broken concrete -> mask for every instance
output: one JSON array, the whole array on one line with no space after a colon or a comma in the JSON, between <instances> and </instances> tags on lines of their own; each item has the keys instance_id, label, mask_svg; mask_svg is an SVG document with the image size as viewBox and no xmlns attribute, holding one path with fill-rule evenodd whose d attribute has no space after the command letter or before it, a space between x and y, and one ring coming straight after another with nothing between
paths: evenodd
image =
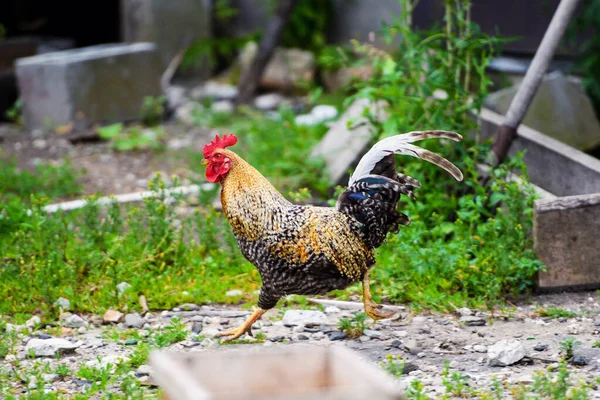
<instances>
[{"instance_id":1,"label":"broken concrete","mask_svg":"<svg viewBox=\"0 0 600 400\"><path fill-rule=\"evenodd\" d=\"M23 104L23 115L26 129L50 129L77 119L87 124L131 120L139 118L140 108L145 96L159 96L161 92L159 83L161 72L156 45L149 43L138 43L134 44L100 45L71 50L55 52L19 59L16 63L16 71L20 94Z\"/></svg>"},{"instance_id":2,"label":"broken concrete","mask_svg":"<svg viewBox=\"0 0 600 400\"><path fill-rule=\"evenodd\" d=\"M537 257L547 266L547 271L538 273L538 284L541 289L561 289L566 287L591 288L600 287L600 219L600 193L586 195L570 196L536 201L534 211L534 246Z\"/></svg>"},{"instance_id":3,"label":"broken concrete","mask_svg":"<svg viewBox=\"0 0 600 400\"><path fill-rule=\"evenodd\" d=\"M592 103L580 85L572 81L561 73L557 71L547 75L543 80L535 95L522 123L568 145L580 150L590 150L600 145L600 123L597 119ZM485 106L493 111L505 115L519 87L513 86L491 94L486 99Z\"/></svg>"},{"instance_id":4,"label":"broken concrete","mask_svg":"<svg viewBox=\"0 0 600 400\"><path fill-rule=\"evenodd\" d=\"M356 99L339 119L331 124L331 128L318 145L313 149L312 157L324 157L327 166L329 178L333 183L345 186L348 182L350 168L356 166L361 158L370 147L372 137L375 132L375 128L363 115L363 110L368 109L372 116L382 121L387 117L384 110L385 104L382 100L374 105L367 99Z\"/></svg>"}]
</instances>

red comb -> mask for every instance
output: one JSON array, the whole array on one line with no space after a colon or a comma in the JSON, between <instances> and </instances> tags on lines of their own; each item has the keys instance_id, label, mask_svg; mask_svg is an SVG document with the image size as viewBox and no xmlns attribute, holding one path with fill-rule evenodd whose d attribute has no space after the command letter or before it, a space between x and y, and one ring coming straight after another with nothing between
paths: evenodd
<instances>
[{"instance_id":1,"label":"red comb","mask_svg":"<svg viewBox=\"0 0 600 400\"><path fill-rule=\"evenodd\" d=\"M204 157L209 158L214 151L219 148L224 148L235 145L237 142L237 137L232 134L224 134L222 138L216 135L214 140L204 146L203 153Z\"/></svg>"}]
</instances>

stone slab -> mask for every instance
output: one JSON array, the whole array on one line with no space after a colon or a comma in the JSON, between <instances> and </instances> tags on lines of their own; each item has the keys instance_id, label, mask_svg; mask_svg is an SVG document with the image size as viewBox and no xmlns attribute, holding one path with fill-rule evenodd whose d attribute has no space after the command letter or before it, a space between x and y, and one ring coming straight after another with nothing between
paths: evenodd
<instances>
[{"instance_id":1,"label":"stone slab","mask_svg":"<svg viewBox=\"0 0 600 400\"><path fill-rule=\"evenodd\" d=\"M136 43L134 44L119 44L99 45L51 53L18 59L15 64L19 90L23 103L23 117L27 129L38 129L51 128L78 119L85 123L106 123L139 119L140 107L145 96L157 96L161 95L160 84L161 68L156 46L151 43Z\"/></svg>"},{"instance_id":2,"label":"stone slab","mask_svg":"<svg viewBox=\"0 0 600 400\"><path fill-rule=\"evenodd\" d=\"M330 180L335 184L346 186L350 175L350 169L356 166L361 158L371 146L371 140L375 132L375 128L362 113L367 108L373 117L383 121L386 116L384 109L386 103L382 101L374 104L367 99L356 99L347 109L338 120L332 123L328 132L312 151L311 157L324 157Z\"/></svg>"},{"instance_id":3,"label":"stone slab","mask_svg":"<svg viewBox=\"0 0 600 400\"><path fill-rule=\"evenodd\" d=\"M528 109L522 123L568 145L580 150L589 150L600 146L600 123L597 119L592 103L580 85L574 82L560 72L556 71L545 76ZM520 86L513 86L490 94L485 101L485 106L493 111L505 115Z\"/></svg>"},{"instance_id":4,"label":"stone slab","mask_svg":"<svg viewBox=\"0 0 600 400\"><path fill-rule=\"evenodd\" d=\"M537 257L547 266L547 271L539 273L537 279L538 286L541 290L573 288L600 288L600 193L536 200L534 207L534 247Z\"/></svg>"}]
</instances>

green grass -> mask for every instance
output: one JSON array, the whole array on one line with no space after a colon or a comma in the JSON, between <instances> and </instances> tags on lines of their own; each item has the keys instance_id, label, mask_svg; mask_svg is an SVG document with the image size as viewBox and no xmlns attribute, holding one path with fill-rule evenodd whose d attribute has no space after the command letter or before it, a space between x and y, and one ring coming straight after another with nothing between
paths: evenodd
<instances>
[{"instance_id":1,"label":"green grass","mask_svg":"<svg viewBox=\"0 0 600 400\"><path fill-rule=\"evenodd\" d=\"M569 310L557 307L550 307L546 308L541 308L535 311L542 317L545 317L553 319L562 318L573 318L578 316L581 314Z\"/></svg>"}]
</instances>

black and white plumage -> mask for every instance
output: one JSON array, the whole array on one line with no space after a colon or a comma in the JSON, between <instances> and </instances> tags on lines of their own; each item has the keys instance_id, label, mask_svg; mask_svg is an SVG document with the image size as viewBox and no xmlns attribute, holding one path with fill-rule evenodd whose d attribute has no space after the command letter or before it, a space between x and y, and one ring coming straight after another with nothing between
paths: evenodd
<instances>
[{"instance_id":1,"label":"black and white plumage","mask_svg":"<svg viewBox=\"0 0 600 400\"><path fill-rule=\"evenodd\" d=\"M460 141L462 136L454 132L438 130L434 131L416 131L383 139L377 143L363 156L349 180L348 188L339 196L336 206L337 211L350 215L362 224L369 245L374 248L380 246L389 232L397 233L400 225L410 225L410 218L396 209L402 194L414 199L413 189L422 186L415 178L396 172L395 154L407 155L419 158L434 164L450 173L456 180L461 181L463 176L460 170L450 162L442 157L425 149L415 146L410 143L431 138L443 138Z\"/></svg>"}]
</instances>

